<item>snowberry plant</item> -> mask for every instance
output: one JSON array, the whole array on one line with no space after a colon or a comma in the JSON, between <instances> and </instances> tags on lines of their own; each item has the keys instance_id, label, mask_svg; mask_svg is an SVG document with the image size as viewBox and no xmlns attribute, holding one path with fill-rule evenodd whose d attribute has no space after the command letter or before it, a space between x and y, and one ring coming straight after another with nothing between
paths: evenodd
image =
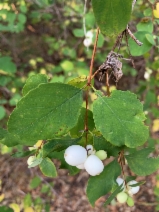
<instances>
[{"instance_id":1,"label":"snowberry plant","mask_svg":"<svg viewBox=\"0 0 159 212\"><path fill-rule=\"evenodd\" d=\"M128 0L111 0L92 0L93 11L98 25L91 62L89 76L80 76L66 83L49 83L46 75L39 74L29 77L22 91L23 96L10 116L8 123L8 130L0 129L0 142L8 146L15 146L19 144L30 147L28 151L15 153L15 157L22 157L27 156L28 168L38 166L44 175L50 177L57 177L57 171L52 159L57 159L61 161L61 168L68 169L71 176L79 173L82 169L90 175L87 186L86 194L91 205L94 206L96 200L109 192L110 196L106 201L105 205L109 204L115 196L120 203L126 203L130 206L134 206L133 195L137 193L142 182L135 182L136 176L145 176L151 174L159 168L159 158L148 157L154 148L145 148L145 144L149 136L149 129L144 123L146 118L143 109L143 105L134 93L127 91L115 90L111 92L109 86L109 78L112 77L117 83L123 75L122 68L123 58L119 51L123 36L126 38L126 43L129 44L132 56L136 50L141 56L153 46L151 36L147 36L148 32L142 31L143 26L138 28L141 29L134 35L130 30L128 25L136 0ZM93 66L97 45L99 33L109 36L116 36L117 39L103 64L93 73ZM93 87L92 79L99 74L99 80L106 80L106 95ZM96 97L93 103L93 109L89 111L89 96L92 89ZM133 176L126 176L123 170L125 164L129 167L134 174ZM111 160L106 159L111 157Z\"/></svg>"}]
</instances>

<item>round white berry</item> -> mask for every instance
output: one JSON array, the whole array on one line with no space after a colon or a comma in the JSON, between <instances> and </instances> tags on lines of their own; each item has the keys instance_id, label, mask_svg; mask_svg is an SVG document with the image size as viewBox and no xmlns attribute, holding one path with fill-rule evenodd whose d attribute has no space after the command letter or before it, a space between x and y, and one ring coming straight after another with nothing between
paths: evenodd
<instances>
[{"instance_id":1,"label":"round white berry","mask_svg":"<svg viewBox=\"0 0 159 212\"><path fill-rule=\"evenodd\" d=\"M104 150L100 150L96 152L95 155L101 160L105 160L107 158L107 154Z\"/></svg>"},{"instance_id":2,"label":"round white berry","mask_svg":"<svg viewBox=\"0 0 159 212\"><path fill-rule=\"evenodd\" d=\"M140 186L132 187L131 185L137 184L138 182L134 180L133 180L129 182L128 183L128 193L131 197L133 194L139 193L138 192L140 188Z\"/></svg>"},{"instance_id":3,"label":"round white berry","mask_svg":"<svg viewBox=\"0 0 159 212\"><path fill-rule=\"evenodd\" d=\"M84 166L87 172L92 176L98 175L103 171L104 167L104 166L101 160L95 155L90 155L87 159L84 164Z\"/></svg>"},{"instance_id":4,"label":"round white berry","mask_svg":"<svg viewBox=\"0 0 159 212\"><path fill-rule=\"evenodd\" d=\"M80 165L75 166L79 169L85 169L84 164L80 164Z\"/></svg>"},{"instance_id":5,"label":"round white berry","mask_svg":"<svg viewBox=\"0 0 159 212\"><path fill-rule=\"evenodd\" d=\"M124 184L125 184L123 179L119 177L116 179L116 181L119 186L123 184L122 189L125 190L125 188Z\"/></svg>"},{"instance_id":6,"label":"round white berry","mask_svg":"<svg viewBox=\"0 0 159 212\"><path fill-rule=\"evenodd\" d=\"M94 36L92 31L87 31L86 36L87 38L91 38L92 40L93 36Z\"/></svg>"},{"instance_id":7,"label":"round white berry","mask_svg":"<svg viewBox=\"0 0 159 212\"><path fill-rule=\"evenodd\" d=\"M92 43L92 39L90 38L85 38L83 42L83 43L85 47L89 47Z\"/></svg>"},{"instance_id":8,"label":"round white berry","mask_svg":"<svg viewBox=\"0 0 159 212\"><path fill-rule=\"evenodd\" d=\"M124 180L122 178L118 177L116 180L116 181L119 186L124 183Z\"/></svg>"},{"instance_id":9,"label":"round white berry","mask_svg":"<svg viewBox=\"0 0 159 212\"><path fill-rule=\"evenodd\" d=\"M65 160L69 165L76 166L81 164L84 163L87 158L87 152L85 148L79 145L73 145L69 147L65 150L64 156Z\"/></svg>"},{"instance_id":10,"label":"round white berry","mask_svg":"<svg viewBox=\"0 0 159 212\"><path fill-rule=\"evenodd\" d=\"M28 166L30 166L36 159L36 157L34 156L30 156L27 161Z\"/></svg>"},{"instance_id":11,"label":"round white berry","mask_svg":"<svg viewBox=\"0 0 159 212\"><path fill-rule=\"evenodd\" d=\"M91 145L87 145L86 148L88 155L92 154L93 150L93 146Z\"/></svg>"},{"instance_id":12,"label":"round white berry","mask_svg":"<svg viewBox=\"0 0 159 212\"><path fill-rule=\"evenodd\" d=\"M117 194L117 198L116 196L118 202L121 203L125 203L127 201L128 197L128 196L125 192L121 192Z\"/></svg>"}]
</instances>

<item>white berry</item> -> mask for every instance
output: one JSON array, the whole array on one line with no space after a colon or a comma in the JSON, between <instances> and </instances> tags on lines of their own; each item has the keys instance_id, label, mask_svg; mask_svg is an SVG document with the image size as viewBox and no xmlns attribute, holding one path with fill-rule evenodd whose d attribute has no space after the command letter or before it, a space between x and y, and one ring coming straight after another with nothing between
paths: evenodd
<instances>
[{"instance_id":1,"label":"white berry","mask_svg":"<svg viewBox=\"0 0 159 212\"><path fill-rule=\"evenodd\" d=\"M28 166L30 166L36 159L36 157L34 156L30 156L27 161Z\"/></svg>"},{"instance_id":2,"label":"white berry","mask_svg":"<svg viewBox=\"0 0 159 212\"><path fill-rule=\"evenodd\" d=\"M135 184L139 183L138 182L134 180L133 180L129 182L128 183L128 193L131 197L133 194L139 193L138 192L140 188L140 186L132 187L130 186Z\"/></svg>"},{"instance_id":3,"label":"white berry","mask_svg":"<svg viewBox=\"0 0 159 212\"><path fill-rule=\"evenodd\" d=\"M105 160L107 158L107 154L104 150L100 150L96 152L95 155L101 160Z\"/></svg>"},{"instance_id":4,"label":"white berry","mask_svg":"<svg viewBox=\"0 0 159 212\"><path fill-rule=\"evenodd\" d=\"M73 145L69 147L65 150L64 156L65 160L69 165L76 166L81 164L84 163L87 158L87 152L85 148L79 145Z\"/></svg>"},{"instance_id":5,"label":"white berry","mask_svg":"<svg viewBox=\"0 0 159 212\"><path fill-rule=\"evenodd\" d=\"M92 39L90 38L85 38L83 42L84 46L89 47L92 43Z\"/></svg>"},{"instance_id":6,"label":"white berry","mask_svg":"<svg viewBox=\"0 0 159 212\"><path fill-rule=\"evenodd\" d=\"M92 31L87 31L86 36L87 38L91 38L92 40L93 36L94 36Z\"/></svg>"},{"instance_id":7,"label":"white berry","mask_svg":"<svg viewBox=\"0 0 159 212\"><path fill-rule=\"evenodd\" d=\"M116 197L119 203L125 203L127 201L128 197L128 196L125 192L121 192L117 194L117 197Z\"/></svg>"},{"instance_id":8,"label":"white berry","mask_svg":"<svg viewBox=\"0 0 159 212\"><path fill-rule=\"evenodd\" d=\"M87 172L92 176L98 175L103 171L104 167L104 166L101 160L95 155L90 155L87 159L84 164L84 166Z\"/></svg>"},{"instance_id":9,"label":"white berry","mask_svg":"<svg viewBox=\"0 0 159 212\"><path fill-rule=\"evenodd\" d=\"M85 169L84 164L80 164L80 165L75 166L79 169Z\"/></svg>"},{"instance_id":10,"label":"white berry","mask_svg":"<svg viewBox=\"0 0 159 212\"><path fill-rule=\"evenodd\" d=\"M88 155L91 155L93 151L93 146L91 145L87 145L86 148Z\"/></svg>"},{"instance_id":11,"label":"white berry","mask_svg":"<svg viewBox=\"0 0 159 212\"><path fill-rule=\"evenodd\" d=\"M125 190L124 181L122 178L118 177L116 180L116 181L119 186L123 184L122 189Z\"/></svg>"}]
</instances>

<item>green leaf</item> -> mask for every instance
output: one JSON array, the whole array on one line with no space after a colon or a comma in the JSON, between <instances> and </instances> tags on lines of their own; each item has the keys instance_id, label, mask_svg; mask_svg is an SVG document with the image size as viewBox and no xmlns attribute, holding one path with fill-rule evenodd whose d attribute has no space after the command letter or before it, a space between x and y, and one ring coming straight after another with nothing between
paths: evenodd
<instances>
[{"instance_id":1,"label":"green leaf","mask_svg":"<svg viewBox=\"0 0 159 212\"><path fill-rule=\"evenodd\" d=\"M123 31L126 27L130 19L132 7L132 0L121 0L123 1L117 0L92 0L92 4L94 13L97 23L99 26L102 33L108 36L112 36L117 35Z\"/></svg>"},{"instance_id":2,"label":"green leaf","mask_svg":"<svg viewBox=\"0 0 159 212\"><path fill-rule=\"evenodd\" d=\"M13 209L10 208L5 206L0 206L0 211L3 212L14 212Z\"/></svg>"},{"instance_id":3,"label":"green leaf","mask_svg":"<svg viewBox=\"0 0 159 212\"><path fill-rule=\"evenodd\" d=\"M84 30L82 29L74 29L73 32L74 36L77 37L84 37Z\"/></svg>"},{"instance_id":4,"label":"green leaf","mask_svg":"<svg viewBox=\"0 0 159 212\"><path fill-rule=\"evenodd\" d=\"M0 128L0 143L1 143L9 147L16 146L19 142L20 138L17 136L10 134L7 130Z\"/></svg>"},{"instance_id":5,"label":"green leaf","mask_svg":"<svg viewBox=\"0 0 159 212\"><path fill-rule=\"evenodd\" d=\"M53 152L49 154L49 157L52 158L60 160L61 163L60 168L61 169L68 169L70 175L77 175L75 174L79 173L80 170L76 167L75 166L71 166L66 163L64 158L64 154L65 150L64 151L58 152Z\"/></svg>"},{"instance_id":6,"label":"green leaf","mask_svg":"<svg viewBox=\"0 0 159 212\"><path fill-rule=\"evenodd\" d=\"M39 166L41 171L45 176L50 177L56 177L57 175L56 168L54 164L51 160L50 158L44 158L40 165Z\"/></svg>"},{"instance_id":7,"label":"green leaf","mask_svg":"<svg viewBox=\"0 0 159 212\"><path fill-rule=\"evenodd\" d=\"M80 138L73 139L69 138L55 139L48 141L43 147L43 157L45 157L49 154L54 151L61 151L72 145L76 144L80 141L82 137L78 137Z\"/></svg>"},{"instance_id":8,"label":"green leaf","mask_svg":"<svg viewBox=\"0 0 159 212\"><path fill-rule=\"evenodd\" d=\"M0 70L0 74L1 72L1 71L5 73L12 76L16 71L16 67L14 63L12 62L12 58L10 57L0 57L0 65L1 63Z\"/></svg>"},{"instance_id":9,"label":"green leaf","mask_svg":"<svg viewBox=\"0 0 159 212\"><path fill-rule=\"evenodd\" d=\"M152 8L148 8L146 9L145 9L143 13L144 13L144 16L152 17Z\"/></svg>"},{"instance_id":10,"label":"green leaf","mask_svg":"<svg viewBox=\"0 0 159 212\"><path fill-rule=\"evenodd\" d=\"M40 158L36 157L31 164L31 165L28 166L28 168L32 168L40 164L41 164L41 163L43 160L43 158Z\"/></svg>"},{"instance_id":11,"label":"green leaf","mask_svg":"<svg viewBox=\"0 0 159 212\"><path fill-rule=\"evenodd\" d=\"M153 34L146 34L146 36L145 34L146 38L149 42L151 44L155 46L156 44L154 39Z\"/></svg>"},{"instance_id":12,"label":"green leaf","mask_svg":"<svg viewBox=\"0 0 159 212\"><path fill-rule=\"evenodd\" d=\"M75 126L78 120L79 115L83 100L82 97L82 91L79 89L72 86L60 83L51 83L49 84L42 84L38 87L31 91L18 102L17 107L12 113L9 120L8 125L9 132L13 134L17 134L23 141L26 145L32 140L46 140L51 139L58 135L66 134L69 130Z\"/></svg>"},{"instance_id":13,"label":"green leaf","mask_svg":"<svg viewBox=\"0 0 159 212\"><path fill-rule=\"evenodd\" d=\"M24 5L20 5L20 10L22 13L26 13L27 11L27 7Z\"/></svg>"},{"instance_id":14,"label":"green leaf","mask_svg":"<svg viewBox=\"0 0 159 212\"><path fill-rule=\"evenodd\" d=\"M146 22L143 21L137 24L137 30L140 31L145 31L151 33L153 32L153 24L151 20L149 20Z\"/></svg>"},{"instance_id":15,"label":"green leaf","mask_svg":"<svg viewBox=\"0 0 159 212\"><path fill-rule=\"evenodd\" d=\"M77 125L72 129L70 130L71 134L71 135L75 135L80 136L82 132L83 131L84 131L85 124L85 120L86 110L87 109L83 108L81 109L81 113L78 119ZM87 115L88 119L88 128L91 132L95 127L94 121L93 119L93 115L92 111L88 110L87 113L88 117Z\"/></svg>"},{"instance_id":16,"label":"green leaf","mask_svg":"<svg viewBox=\"0 0 159 212\"><path fill-rule=\"evenodd\" d=\"M128 186L135 187L140 186L144 184L146 181L141 181L135 184L134 184Z\"/></svg>"},{"instance_id":17,"label":"green leaf","mask_svg":"<svg viewBox=\"0 0 159 212\"><path fill-rule=\"evenodd\" d=\"M83 88L87 83L87 76L83 75L78 77L77 77L69 81L68 84L74 86L78 88Z\"/></svg>"},{"instance_id":18,"label":"green leaf","mask_svg":"<svg viewBox=\"0 0 159 212\"><path fill-rule=\"evenodd\" d=\"M0 57L0 76L1 74L0 80L0 84L1 86L5 86L8 82L10 82L13 77L14 77L14 73L16 72L16 67L14 63L12 62L12 58L10 57Z\"/></svg>"},{"instance_id":19,"label":"green leaf","mask_svg":"<svg viewBox=\"0 0 159 212\"><path fill-rule=\"evenodd\" d=\"M106 206L116 197L118 193L122 192L123 189L122 188L123 184L122 184L116 188L113 193L109 196L107 200L104 204L104 206Z\"/></svg>"},{"instance_id":20,"label":"green leaf","mask_svg":"<svg viewBox=\"0 0 159 212\"><path fill-rule=\"evenodd\" d=\"M29 193L25 195L23 203L25 209L26 208L31 206L33 201L31 195Z\"/></svg>"},{"instance_id":21,"label":"green leaf","mask_svg":"<svg viewBox=\"0 0 159 212\"><path fill-rule=\"evenodd\" d=\"M95 19L94 15L91 10L88 10L86 14L85 15L86 29L87 27L91 29L93 28L94 25L95 27Z\"/></svg>"},{"instance_id":22,"label":"green leaf","mask_svg":"<svg viewBox=\"0 0 159 212\"><path fill-rule=\"evenodd\" d=\"M37 75L33 75L28 78L26 82L25 87L24 85L22 92L24 97L29 91L31 91L33 89L34 89L39 86L39 85L43 83L47 83L48 81L47 76L43 74L35 74Z\"/></svg>"},{"instance_id":23,"label":"green leaf","mask_svg":"<svg viewBox=\"0 0 159 212\"><path fill-rule=\"evenodd\" d=\"M31 180L30 185L31 189L35 189L36 188L40 185L41 181L42 180L38 177L35 177Z\"/></svg>"},{"instance_id":24,"label":"green leaf","mask_svg":"<svg viewBox=\"0 0 159 212\"><path fill-rule=\"evenodd\" d=\"M149 134L148 129L143 122L145 119L145 115L143 112L143 106L138 99L136 95L128 91L122 91L116 90L112 92L110 97L102 97L98 91L96 95L100 95L97 100L93 104L93 111L94 119L96 127L102 134L105 139L111 143L116 146L120 146L125 145L132 148L142 145L147 139Z\"/></svg>"},{"instance_id":25,"label":"green leaf","mask_svg":"<svg viewBox=\"0 0 159 212\"><path fill-rule=\"evenodd\" d=\"M104 42L104 36L101 34L99 34L98 38L97 47L101 48L103 46ZM94 44L96 38L96 34L94 31L94 35L92 40Z\"/></svg>"},{"instance_id":26,"label":"green leaf","mask_svg":"<svg viewBox=\"0 0 159 212\"><path fill-rule=\"evenodd\" d=\"M9 101L10 106L16 106L17 102L21 99L21 96L17 93L13 95L13 96Z\"/></svg>"},{"instance_id":27,"label":"green leaf","mask_svg":"<svg viewBox=\"0 0 159 212\"><path fill-rule=\"evenodd\" d=\"M110 192L114 185L116 185L116 180L119 175L120 175L121 171L121 170L120 166L116 160L114 160L114 161L105 166L104 170L100 175L92 177L89 178L86 192L87 194L87 196L91 205L94 206L96 200L102 196L108 194L106 193Z\"/></svg>"},{"instance_id":28,"label":"green leaf","mask_svg":"<svg viewBox=\"0 0 159 212\"><path fill-rule=\"evenodd\" d=\"M18 14L18 19L21 24L25 24L27 19L25 15L21 13Z\"/></svg>"},{"instance_id":29,"label":"green leaf","mask_svg":"<svg viewBox=\"0 0 159 212\"><path fill-rule=\"evenodd\" d=\"M36 150L34 150L30 151L18 152L17 152L11 155L12 157L19 158L29 156L35 154Z\"/></svg>"},{"instance_id":30,"label":"green leaf","mask_svg":"<svg viewBox=\"0 0 159 212\"><path fill-rule=\"evenodd\" d=\"M149 157L147 156L155 149L151 148L146 148L141 150L140 150L135 153L125 156L127 160L128 164L130 168L136 175L143 176L149 175L156 171L158 168L159 170L159 157L155 158Z\"/></svg>"},{"instance_id":31,"label":"green leaf","mask_svg":"<svg viewBox=\"0 0 159 212\"><path fill-rule=\"evenodd\" d=\"M74 64L68 60L63 60L65 61L62 61L60 65L64 71L69 72L74 70Z\"/></svg>"},{"instance_id":32,"label":"green leaf","mask_svg":"<svg viewBox=\"0 0 159 212\"><path fill-rule=\"evenodd\" d=\"M149 33L146 32L141 31L134 33L135 37L141 42L144 44L142 46L138 46L132 38L130 38L128 42L129 42L130 50L130 51L133 57L134 56L140 56L144 54L149 51L152 47L152 44L147 40L146 35L147 34Z\"/></svg>"},{"instance_id":33,"label":"green leaf","mask_svg":"<svg viewBox=\"0 0 159 212\"><path fill-rule=\"evenodd\" d=\"M96 137L95 135L94 140L93 144L94 142L94 147L96 151L101 150L105 150L107 153L108 157L113 156L115 157L119 155L118 154L121 150L121 148L119 147L117 147L113 145L109 142L102 136Z\"/></svg>"},{"instance_id":34,"label":"green leaf","mask_svg":"<svg viewBox=\"0 0 159 212\"><path fill-rule=\"evenodd\" d=\"M6 113L4 107L2 106L0 106L0 120L2 120L5 116Z\"/></svg>"},{"instance_id":35,"label":"green leaf","mask_svg":"<svg viewBox=\"0 0 159 212\"><path fill-rule=\"evenodd\" d=\"M127 183L131 181L136 179L137 176L128 176L127 175L126 180Z\"/></svg>"}]
</instances>

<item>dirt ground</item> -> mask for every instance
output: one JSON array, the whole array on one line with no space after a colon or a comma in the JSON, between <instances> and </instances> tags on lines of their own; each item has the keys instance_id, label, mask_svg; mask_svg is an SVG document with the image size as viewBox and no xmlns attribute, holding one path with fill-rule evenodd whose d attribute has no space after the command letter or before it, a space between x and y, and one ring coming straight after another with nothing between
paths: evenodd
<instances>
[{"instance_id":1,"label":"dirt ground","mask_svg":"<svg viewBox=\"0 0 159 212\"><path fill-rule=\"evenodd\" d=\"M110 205L105 208L103 205L107 197L104 196L97 200L94 208L91 207L87 199L85 192L87 181L89 176L85 171L81 171L78 175L74 176L69 176L67 170L58 170L59 177L54 179L44 177L39 170L39 168L28 169L26 162L27 158L19 159L13 158L8 155L0 155L0 177L2 181L2 186L0 192L5 194L5 198L1 203L1 205L8 205L13 202L21 205L21 201L28 192L31 193L32 197L35 198L41 195L38 188L30 190L29 185L30 182L33 177L38 176L42 179L43 183L47 183L53 182L55 186L51 187L52 197L49 201L51 207L50 212L123 212L154 212L156 204L153 190L155 186L156 182L156 173L152 175L145 178L140 176L137 180L146 180L146 184L142 185L140 190L138 194L134 196L135 202L135 206L130 208L124 204L120 204L115 202L113 205ZM47 194L41 196L43 202L47 202ZM43 209L42 212L46 212ZM59 165L57 162L57 167Z\"/></svg>"}]
</instances>

